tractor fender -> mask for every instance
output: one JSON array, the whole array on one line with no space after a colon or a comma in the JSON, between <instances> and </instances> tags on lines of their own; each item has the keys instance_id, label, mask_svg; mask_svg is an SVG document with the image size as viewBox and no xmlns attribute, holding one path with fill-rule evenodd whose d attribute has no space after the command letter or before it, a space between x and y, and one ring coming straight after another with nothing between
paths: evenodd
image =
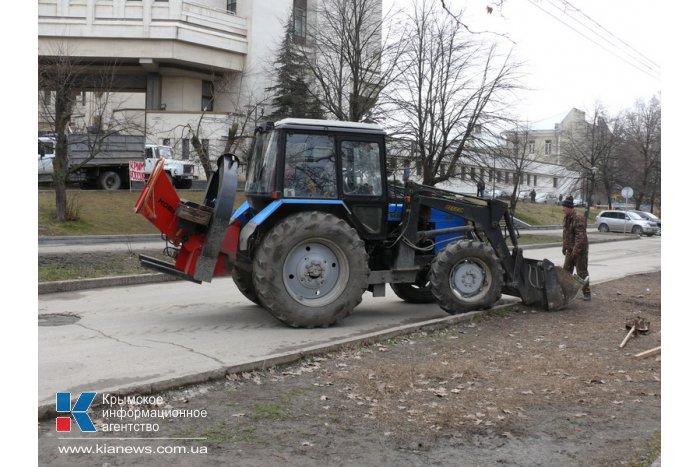
<instances>
[{"instance_id":1,"label":"tractor fender","mask_svg":"<svg viewBox=\"0 0 700 467\"><path fill-rule=\"evenodd\" d=\"M342 208L347 213L347 217L351 217L349 208L343 201L339 200L313 199L282 199L273 201L246 223L240 233L238 250L243 251L248 251L249 245L249 241L255 232L261 227L268 227L263 225L270 222L278 216L273 216L280 211L285 211L287 207L301 208L303 211L313 210L317 207L324 211L330 208ZM236 216L242 207L234 213L232 221L235 221ZM245 211L241 211L240 215L242 218Z\"/></svg>"}]
</instances>

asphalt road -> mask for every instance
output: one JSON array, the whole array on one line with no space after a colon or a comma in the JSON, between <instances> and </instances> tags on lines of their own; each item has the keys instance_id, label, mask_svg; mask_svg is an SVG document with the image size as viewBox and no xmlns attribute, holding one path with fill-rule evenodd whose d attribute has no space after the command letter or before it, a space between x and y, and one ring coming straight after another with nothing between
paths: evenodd
<instances>
[{"instance_id":1,"label":"asphalt road","mask_svg":"<svg viewBox=\"0 0 700 467\"><path fill-rule=\"evenodd\" d=\"M243 297L229 279L219 279L210 284L199 285L181 281L155 284L40 295L39 300L39 322L55 324L49 314L73 314L80 319L71 325L39 325L39 375L38 402L40 407L54 404L56 391L94 391L98 392L143 391L171 386L176 382L200 381L207 377L221 377L227 369L265 360L271 363L310 350L379 333L386 333L401 327L450 317L436 305L412 305L399 300L387 286L387 298L374 298L367 292L360 306L340 324L327 329L293 329L283 325ZM637 273L660 270L661 237L644 238L636 240L591 245L589 268L593 284ZM527 250L526 256L533 259L549 258L559 265L562 261L560 247Z\"/></svg>"}]
</instances>

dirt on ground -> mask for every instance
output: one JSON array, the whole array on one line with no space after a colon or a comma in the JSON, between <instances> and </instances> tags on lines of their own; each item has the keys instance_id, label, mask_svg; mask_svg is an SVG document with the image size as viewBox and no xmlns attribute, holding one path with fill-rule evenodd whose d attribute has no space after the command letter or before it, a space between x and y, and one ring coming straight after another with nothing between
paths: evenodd
<instances>
[{"instance_id":1,"label":"dirt on ground","mask_svg":"<svg viewBox=\"0 0 700 467\"><path fill-rule=\"evenodd\" d=\"M350 347L332 354L310 357L293 365L229 376L224 380L158 394L164 399L159 405L134 407L152 410L190 409L188 417L125 419L102 417L100 407L90 413L98 429L95 440L85 440L86 433L72 434L79 439L61 440L52 418L39 424L39 465L105 465L364 466L487 466L491 465L542 466L650 465L660 453L660 354L638 359L634 355L661 345L660 273L633 276L593 287L593 301L576 300L563 312L541 312L521 305L494 310L463 323L440 329L427 329L370 345ZM110 423L158 423L158 432L101 432ZM631 336L624 348L618 348L627 334L626 321L639 317L648 322L649 333ZM61 454L59 447L103 446L100 454ZM151 454L132 453L150 446ZM207 417L190 416L204 409ZM147 439L107 439L121 436ZM153 438L191 438L160 440Z\"/></svg>"}]
</instances>

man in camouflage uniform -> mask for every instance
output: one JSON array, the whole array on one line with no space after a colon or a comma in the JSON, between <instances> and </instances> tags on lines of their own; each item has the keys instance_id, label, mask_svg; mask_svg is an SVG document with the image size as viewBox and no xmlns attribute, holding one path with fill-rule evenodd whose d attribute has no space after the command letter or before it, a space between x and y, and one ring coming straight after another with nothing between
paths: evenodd
<instances>
[{"instance_id":1,"label":"man in camouflage uniform","mask_svg":"<svg viewBox=\"0 0 700 467\"><path fill-rule=\"evenodd\" d=\"M575 268L578 276L586 281L582 290L583 294L584 300L591 301L591 295L588 277L588 242L584 218L574 210L573 197L569 196L562 203L562 208L564 213L563 232L563 243L562 252L565 256L563 268L568 272L573 273Z\"/></svg>"}]
</instances>

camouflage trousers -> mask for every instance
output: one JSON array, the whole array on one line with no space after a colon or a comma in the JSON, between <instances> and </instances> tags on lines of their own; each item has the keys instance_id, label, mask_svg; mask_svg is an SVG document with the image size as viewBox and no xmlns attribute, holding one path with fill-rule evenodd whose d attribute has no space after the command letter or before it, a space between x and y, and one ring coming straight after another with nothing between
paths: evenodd
<instances>
[{"instance_id":1,"label":"camouflage trousers","mask_svg":"<svg viewBox=\"0 0 700 467\"><path fill-rule=\"evenodd\" d=\"M577 255L575 259L572 256L570 251L567 251L563 267L567 272L572 273L576 270L576 273L582 280L589 276L588 269L588 251L586 250ZM590 285L587 283L581 291L585 294L590 294Z\"/></svg>"}]
</instances>

